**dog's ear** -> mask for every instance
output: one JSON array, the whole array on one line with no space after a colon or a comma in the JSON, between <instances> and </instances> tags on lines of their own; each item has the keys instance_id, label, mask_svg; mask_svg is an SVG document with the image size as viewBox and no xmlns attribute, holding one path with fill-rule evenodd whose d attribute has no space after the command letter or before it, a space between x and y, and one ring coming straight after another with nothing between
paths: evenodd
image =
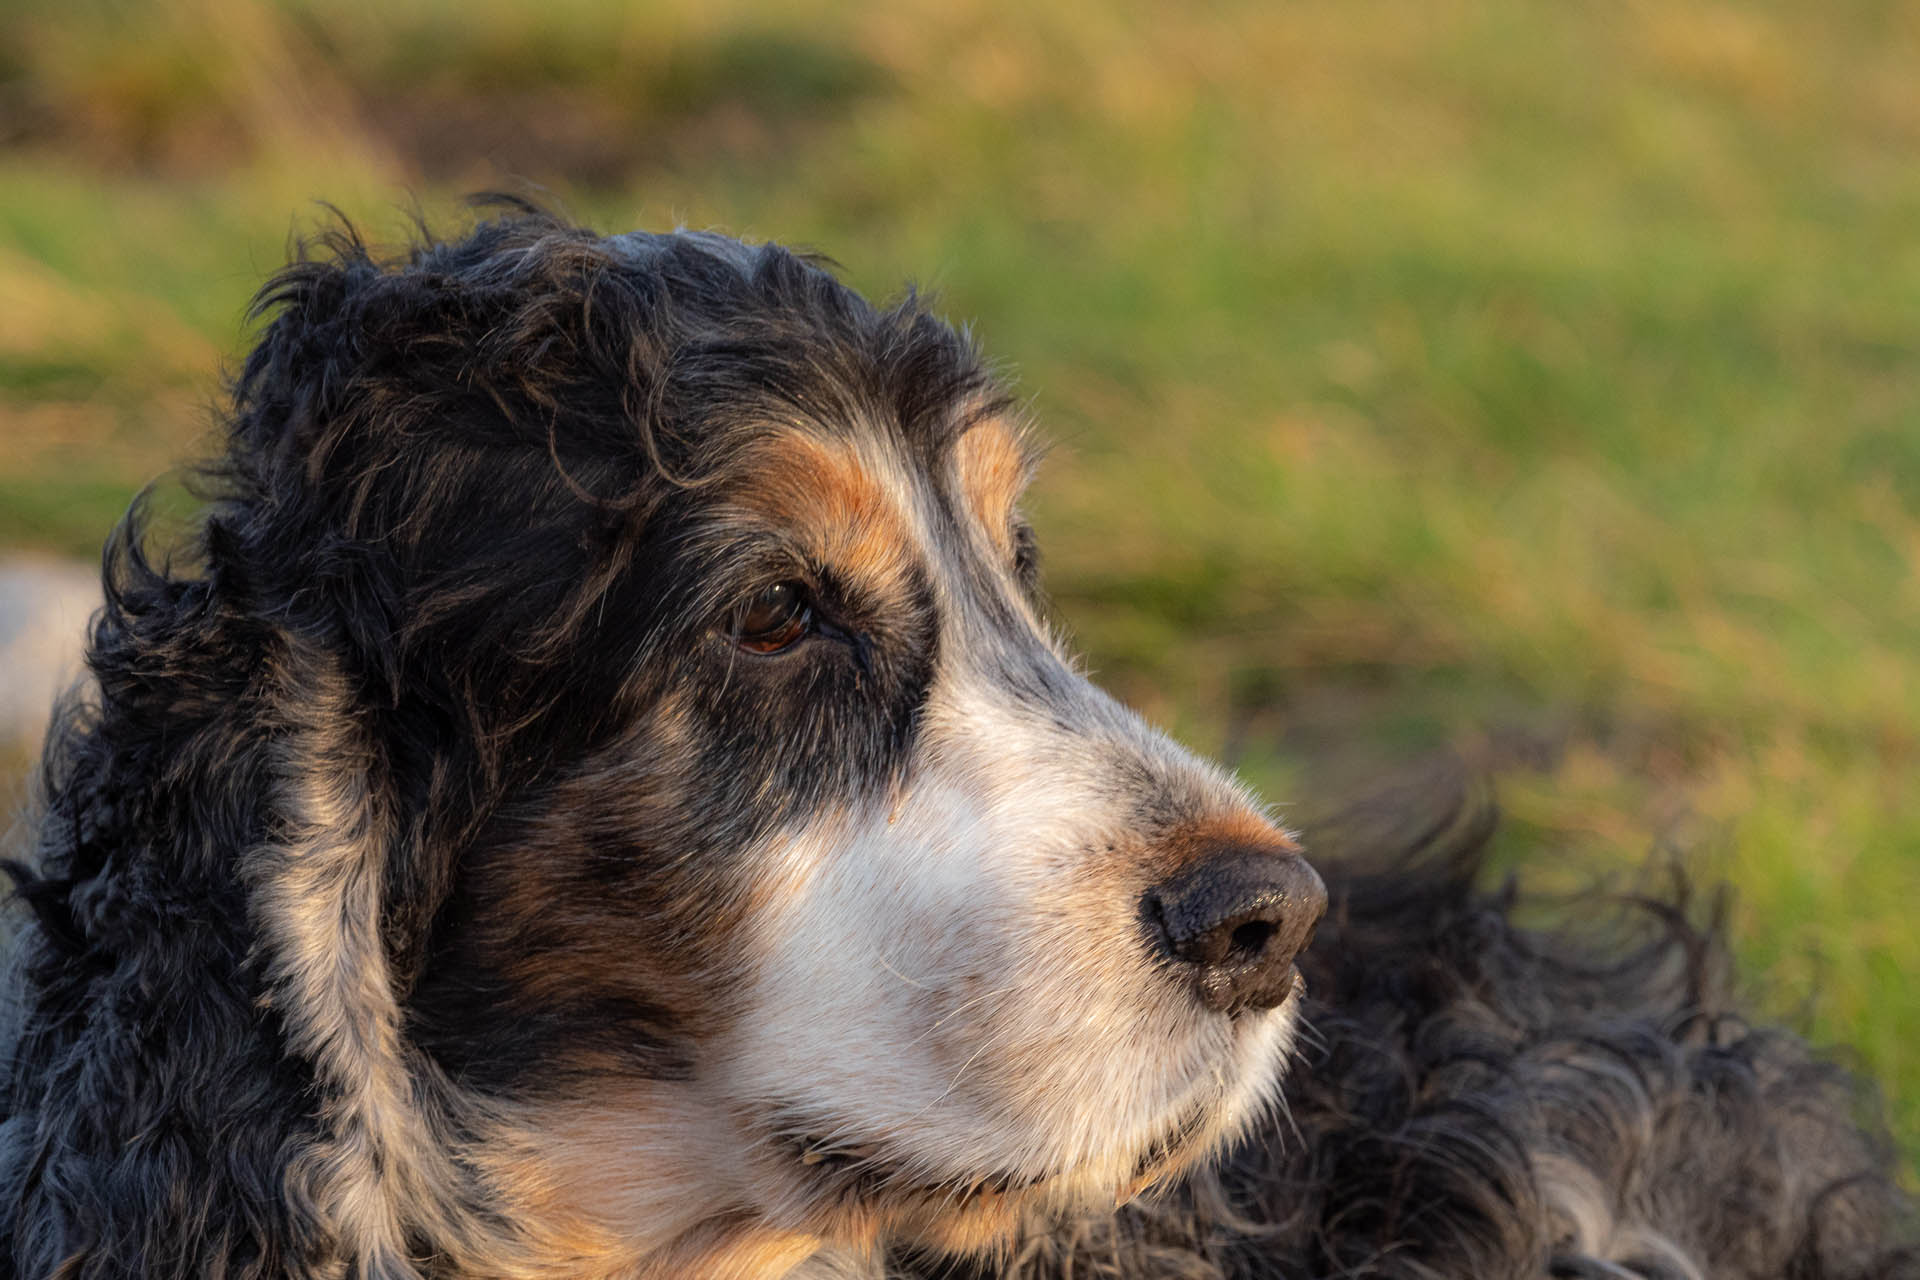
<instances>
[{"instance_id":1,"label":"dog's ear","mask_svg":"<svg viewBox=\"0 0 1920 1280\"><path fill-rule=\"evenodd\" d=\"M379 777L427 845L458 844L532 761L566 759L612 728L639 625L632 596L620 594L647 527L647 393L665 357L660 299L587 233L535 216L484 225L458 245L429 245L384 262L345 228L315 241L261 293L256 312L268 322L235 382L224 502L208 524L209 555L235 562L265 608L333 661L379 751ZM446 868L426 868L416 889L446 882ZM410 905L436 901L430 892L395 895Z\"/></svg>"},{"instance_id":2,"label":"dog's ear","mask_svg":"<svg viewBox=\"0 0 1920 1280\"><path fill-rule=\"evenodd\" d=\"M207 555L227 580L245 585L251 610L272 617L326 682L339 684L334 704L366 746L368 786L407 828L393 831L384 926L398 983L410 983L461 850L503 800L540 770L575 758L615 730L648 603L632 572L650 526L649 392L667 358L669 321L655 286L584 231L530 214L483 225L467 238L381 260L345 226L313 241L258 296L261 335L234 382L227 455L218 465L222 497L206 524Z\"/></svg>"}]
</instances>

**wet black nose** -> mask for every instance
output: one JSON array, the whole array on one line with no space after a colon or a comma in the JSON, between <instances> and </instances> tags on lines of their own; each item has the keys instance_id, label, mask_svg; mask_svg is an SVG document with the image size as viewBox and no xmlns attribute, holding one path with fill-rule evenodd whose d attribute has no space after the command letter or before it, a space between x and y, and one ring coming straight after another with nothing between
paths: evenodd
<instances>
[{"instance_id":1,"label":"wet black nose","mask_svg":"<svg viewBox=\"0 0 1920 1280\"><path fill-rule=\"evenodd\" d=\"M1192 977L1199 1000L1208 1009L1233 1014L1250 1009L1272 1009L1284 1001L1293 988L1293 961L1306 946L1326 906L1326 890L1320 877L1301 856L1269 849L1229 846L1208 854L1147 893L1142 909L1164 955Z\"/></svg>"}]
</instances>

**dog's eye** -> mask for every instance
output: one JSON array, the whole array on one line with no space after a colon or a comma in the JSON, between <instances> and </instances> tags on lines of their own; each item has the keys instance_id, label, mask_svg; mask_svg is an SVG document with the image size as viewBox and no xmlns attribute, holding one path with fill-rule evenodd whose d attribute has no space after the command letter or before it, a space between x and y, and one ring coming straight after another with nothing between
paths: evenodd
<instances>
[{"instance_id":1,"label":"dog's eye","mask_svg":"<svg viewBox=\"0 0 1920 1280\"><path fill-rule=\"evenodd\" d=\"M806 635L812 627L813 613L807 588L801 582L785 581L764 588L737 609L729 622L729 636L737 645L754 653L771 654L785 649Z\"/></svg>"}]
</instances>

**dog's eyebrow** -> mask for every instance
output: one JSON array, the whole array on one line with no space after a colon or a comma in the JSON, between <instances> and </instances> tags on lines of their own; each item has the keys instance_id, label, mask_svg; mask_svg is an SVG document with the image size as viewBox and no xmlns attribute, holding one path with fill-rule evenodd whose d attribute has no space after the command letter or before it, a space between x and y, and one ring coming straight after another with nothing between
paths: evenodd
<instances>
[{"instance_id":1,"label":"dog's eyebrow","mask_svg":"<svg viewBox=\"0 0 1920 1280\"><path fill-rule=\"evenodd\" d=\"M869 467L856 446L803 431L787 431L768 436L742 455L745 465L727 491L732 504L778 524L821 563L854 573L872 585L902 589L915 561L915 540L898 495Z\"/></svg>"},{"instance_id":2,"label":"dog's eyebrow","mask_svg":"<svg viewBox=\"0 0 1920 1280\"><path fill-rule=\"evenodd\" d=\"M961 497L975 518L1006 551L1012 551L1010 517L1018 498L1029 482L1043 454L1024 422L1001 405L996 412L975 414L956 435L951 451Z\"/></svg>"}]
</instances>

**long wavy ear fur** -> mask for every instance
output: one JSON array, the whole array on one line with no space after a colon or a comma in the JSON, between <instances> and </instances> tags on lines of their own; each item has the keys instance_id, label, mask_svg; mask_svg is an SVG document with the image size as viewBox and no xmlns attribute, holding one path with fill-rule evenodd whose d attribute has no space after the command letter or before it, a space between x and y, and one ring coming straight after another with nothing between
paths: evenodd
<instances>
[{"instance_id":1,"label":"long wavy ear fur","mask_svg":"<svg viewBox=\"0 0 1920 1280\"><path fill-rule=\"evenodd\" d=\"M286 1194L289 1162L310 1137L303 1104L314 1083L309 1064L287 1052L278 1021L262 1013L248 906L235 865L270 838L276 819L261 799L272 788L264 736L273 697L259 677L274 661L277 638L247 607L245 585L217 566L192 579L151 564L141 549L142 511L137 505L108 546L105 605L93 624L89 649L94 699L65 706L50 733L43 765L36 863L14 871L42 926L24 938L21 1024L0 1095L6 1118L0 1130L0 1239L18 1274L85 1277L303 1274L322 1261L314 1207Z\"/></svg>"}]
</instances>

